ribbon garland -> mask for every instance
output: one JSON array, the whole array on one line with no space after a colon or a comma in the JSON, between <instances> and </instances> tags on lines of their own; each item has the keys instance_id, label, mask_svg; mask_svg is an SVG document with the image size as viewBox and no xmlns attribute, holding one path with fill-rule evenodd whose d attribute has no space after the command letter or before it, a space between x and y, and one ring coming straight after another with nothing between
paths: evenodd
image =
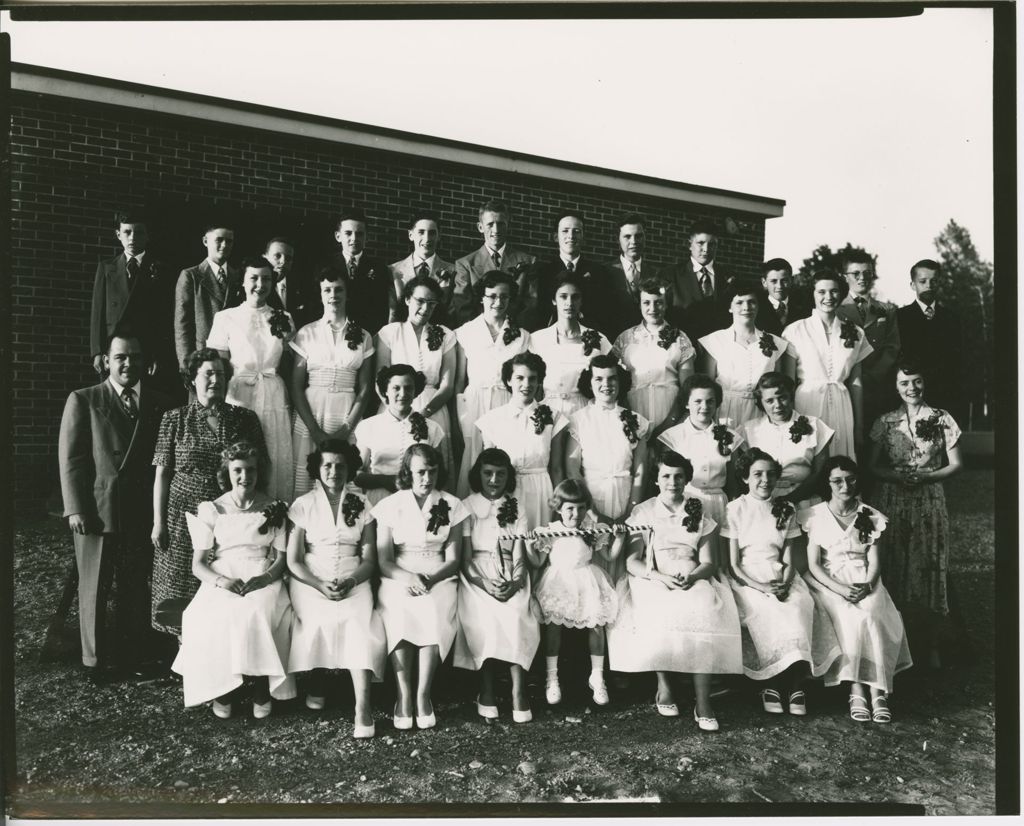
<instances>
[{"instance_id":1,"label":"ribbon garland","mask_svg":"<svg viewBox=\"0 0 1024 826\"><path fill-rule=\"evenodd\" d=\"M503 533L496 537L500 540L533 540L548 537L555 538L581 536L592 536L602 534L612 534L617 532L608 526L600 525L587 529L571 528L553 530L541 527L527 533ZM621 528L625 529L625 534L632 534L655 530L653 525L623 525L617 533L622 533Z\"/></svg>"}]
</instances>

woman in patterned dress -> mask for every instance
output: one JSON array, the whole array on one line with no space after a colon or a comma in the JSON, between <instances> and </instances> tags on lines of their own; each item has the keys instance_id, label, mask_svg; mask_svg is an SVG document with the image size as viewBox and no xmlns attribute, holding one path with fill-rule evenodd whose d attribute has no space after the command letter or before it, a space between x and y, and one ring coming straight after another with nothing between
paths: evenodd
<instances>
[{"instance_id":1,"label":"woman in patterned dress","mask_svg":"<svg viewBox=\"0 0 1024 826\"><path fill-rule=\"evenodd\" d=\"M372 389L374 348L370 334L351 321L347 313L348 276L343 268L325 267L320 271L319 284L324 313L322 318L301 328L290 345L295 357L291 378L292 399L296 414L292 438L294 465L294 493L297 498L311 490L315 481L307 473L306 456L327 438L353 441L354 429L362 417Z\"/></svg>"},{"instance_id":2,"label":"woman in patterned dress","mask_svg":"<svg viewBox=\"0 0 1024 826\"><path fill-rule=\"evenodd\" d=\"M940 645L964 634L958 618L951 614L948 575L950 544L949 520L942 482L962 469L958 443L962 431L948 412L931 406L925 401L925 383L919 365L905 360L897 365L896 387L902 401L901 407L878 418L871 429L870 470L881 482L875 495L877 507L890 518L882 573L891 596L907 622L912 643L931 667L940 667Z\"/></svg>"},{"instance_id":3,"label":"woman in patterned dress","mask_svg":"<svg viewBox=\"0 0 1024 826\"><path fill-rule=\"evenodd\" d=\"M753 392L758 379L765 373L773 370L787 351L788 343L782 338L757 329L755 323L758 311L759 286L751 280L737 279L726 288L725 298L734 321L730 327L710 333L698 341L703 349L702 372L719 382L723 389L723 401L718 415L729 420L738 427L758 413Z\"/></svg>"},{"instance_id":4,"label":"woman in patterned dress","mask_svg":"<svg viewBox=\"0 0 1024 826\"><path fill-rule=\"evenodd\" d=\"M217 479L222 451L235 442L246 441L255 445L265 458L264 435L255 412L224 402L231 366L215 349L204 348L190 354L186 360L185 375L195 393L196 400L163 415L153 460L156 470L154 489L154 562L152 584L152 626L158 630L181 636L180 614L201 584L191 572L193 550L185 518L185 513L196 514L199 503L217 499L221 492Z\"/></svg>"},{"instance_id":5,"label":"woman in patterned dress","mask_svg":"<svg viewBox=\"0 0 1024 826\"><path fill-rule=\"evenodd\" d=\"M682 408L679 391L686 379L693 374L696 351L686 334L668 324L665 318L666 308L666 289L664 283L654 278L645 278L640 283L640 308L643 319L642 323L621 333L615 340L613 351L626 366L631 375L632 385L627 395L627 406L652 424L651 439L655 439L682 416Z\"/></svg>"},{"instance_id":6,"label":"woman in patterned dress","mask_svg":"<svg viewBox=\"0 0 1024 826\"><path fill-rule=\"evenodd\" d=\"M459 497L465 499L470 493L468 475L482 447L479 430L475 426L476 421L487 412L508 402L511 394L500 378L502 365L510 358L529 349L530 333L516 326L508 316L509 308L515 302L518 291L517 283L511 275L495 270L487 273L471 287L484 312L455 330L458 342L456 388L464 388L456 397L458 420L464 448L456 490Z\"/></svg>"}]
</instances>

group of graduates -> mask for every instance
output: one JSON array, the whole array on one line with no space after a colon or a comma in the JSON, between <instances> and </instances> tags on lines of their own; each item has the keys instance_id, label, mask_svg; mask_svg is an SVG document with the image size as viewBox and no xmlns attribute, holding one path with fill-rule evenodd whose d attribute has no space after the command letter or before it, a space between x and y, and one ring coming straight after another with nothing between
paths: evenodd
<instances>
[{"instance_id":1,"label":"group of graduates","mask_svg":"<svg viewBox=\"0 0 1024 826\"><path fill-rule=\"evenodd\" d=\"M84 665L103 678L143 672L153 647L141 617L180 642L172 667L182 677L186 705L210 702L226 718L242 682L250 681L255 716L267 716L273 699L296 697L295 674L305 673L306 705L323 708L327 670L349 669L356 694L354 736L373 736L370 682L383 679L389 657L396 683L395 728L433 727L432 682L441 661L481 673L477 713L495 718L494 662L511 665L513 720L531 720L525 677L543 644L548 704L561 702L558 662L563 628L587 629L592 700L609 703L604 670L657 673L657 713L677 717L671 674L693 675L695 720L702 731L719 728L710 703L712 675L739 674L764 682L760 700L768 713L806 714L803 679L850 684L850 717L887 723L894 675L912 664L903 619L928 665L937 667L951 615L947 575L949 531L941 482L961 466L949 375L952 317L933 298L938 264L922 259L910 269L916 301L898 311L873 299L873 261L854 252L837 271L815 272L809 301L791 289L792 267L782 258L764 262L760 282L732 276L716 263L718 236L710 225L691 228L688 260L655 273L644 264L644 219L632 214L619 223L620 259L606 266L583 255L583 218L568 212L557 223L558 258L543 262L509 244L508 206L491 200L478 211L483 247L451 264L439 259L437 219L419 214L409 223L410 257L389 266L365 254L366 217L351 211L337 221L337 253L304 282L291 272L294 246L279 236L237 270L229 264L234 231L210 225L202 238L209 257L178 275L171 308L160 265L148 256L144 218L118 214L115 231L125 251L97 269L92 316L93 364L107 379L70 395L61 425L60 456L65 512L75 539ZM117 637L106 634L104 608L116 579ZM189 399L173 398L183 376Z\"/></svg>"}]
</instances>

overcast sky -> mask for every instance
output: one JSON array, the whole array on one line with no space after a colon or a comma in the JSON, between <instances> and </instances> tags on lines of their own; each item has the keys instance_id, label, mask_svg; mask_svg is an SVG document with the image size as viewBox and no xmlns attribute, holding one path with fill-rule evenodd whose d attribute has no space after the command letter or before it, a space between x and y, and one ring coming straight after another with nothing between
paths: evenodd
<instances>
[{"instance_id":1,"label":"overcast sky","mask_svg":"<svg viewBox=\"0 0 1024 826\"><path fill-rule=\"evenodd\" d=\"M932 241L951 217L968 228L982 257L992 258L992 15L988 9L931 9L916 17L873 20L503 21L12 22L4 11L0 24L12 36L12 60L279 107L786 200L785 216L767 221L765 257L786 256L796 267L820 242L841 247L848 239L878 254L879 293L901 304L910 298L906 271L915 260L936 255Z\"/></svg>"}]
</instances>

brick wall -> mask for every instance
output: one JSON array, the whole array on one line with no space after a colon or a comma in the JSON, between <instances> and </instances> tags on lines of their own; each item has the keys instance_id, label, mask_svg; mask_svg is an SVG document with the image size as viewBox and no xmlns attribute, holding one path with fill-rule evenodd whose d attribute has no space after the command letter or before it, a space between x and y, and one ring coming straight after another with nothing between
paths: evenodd
<instances>
[{"instance_id":1,"label":"brick wall","mask_svg":"<svg viewBox=\"0 0 1024 826\"><path fill-rule=\"evenodd\" d=\"M440 254L450 261L480 246L475 227L477 206L488 197L504 198L513 209L513 241L539 254L554 254L554 221L562 208L578 208L586 218L587 252L611 260L617 253L615 219L634 210L648 217L648 258L660 266L685 254L684 232L695 220L732 218L740 229L722 239L718 260L734 271L754 275L763 253L764 217L755 214L717 212L707 207L515 175L456 164L235 127L52 96L15 92L11 99L13 425L16 500L20 508L38 508L56 492L56 445L61 413L68 391L94 382L88 349L88 320L92 282L97 260L120 252L112 233L111 214L126 205L173 217L187 232L172 233L175 248L159 250L160 257L178 267L198 263L204 257L195 207L234 207L264 228L310 226L329 244L330 216L346 205L361 204L371 216L368 250L394 261L410 251L403 225L411 211L427 208L440 214L442 234ZM261 250L264 238L237 236L235 255Z\"/></svg>"}]
</instances>

